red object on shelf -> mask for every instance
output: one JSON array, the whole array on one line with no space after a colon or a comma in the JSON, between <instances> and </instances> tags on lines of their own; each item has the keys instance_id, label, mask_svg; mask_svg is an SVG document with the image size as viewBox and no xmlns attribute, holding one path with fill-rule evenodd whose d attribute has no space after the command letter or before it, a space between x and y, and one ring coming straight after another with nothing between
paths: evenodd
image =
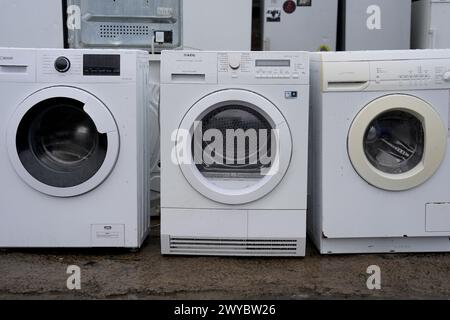
<instances>
[{"instance_id":1,"label":"red object on shelf","mask_svg":"<svg viewBox=\"0 0 450 320\"><path fill-rule=\"evenodd\" d=\"M286 13L289 14L293 14L291 13L295 12L296 8L297 7L295 2L292 0L288 0L283 4L283 8Z\"/></svg>"}]
</instances>

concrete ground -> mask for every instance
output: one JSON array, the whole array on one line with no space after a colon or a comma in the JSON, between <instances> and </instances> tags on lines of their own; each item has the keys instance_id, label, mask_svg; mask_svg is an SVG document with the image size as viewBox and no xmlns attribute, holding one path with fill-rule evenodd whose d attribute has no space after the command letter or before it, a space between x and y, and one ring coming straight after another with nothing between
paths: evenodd
<instances>
[{"instance_id":1,"label":"concrete ground","mask_svg":"<svg viewBox=\"0 0 450 320\"><path fill-rule=\"evenodd\" d=\"M329 256L320 256L314 248L309 247L307 257L303 259L187 257L161 257L160 252L157 221L153 230L153 235L139 252L124 250L105 251L99 250L0 250L0 299L202 299L360 299L379 298L396 299L450 299L450 254L433 254ZM366 282L368 275L366 271L369 265L378 265L382 272L382 289L374 291L367 290ZM81 266L81 276L82 288L78 291L69 291L66 286L67 277L66 270L69 265Z\"/></svg>"}]
</instances>

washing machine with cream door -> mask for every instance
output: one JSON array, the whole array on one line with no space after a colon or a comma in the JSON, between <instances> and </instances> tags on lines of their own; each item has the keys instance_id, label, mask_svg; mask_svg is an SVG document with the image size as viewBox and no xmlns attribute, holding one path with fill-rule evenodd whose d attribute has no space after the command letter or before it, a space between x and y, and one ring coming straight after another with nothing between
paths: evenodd
<instances>
[{"instance_id":1,"label":"washing machine with cream door","mask_svg":"<svg viewBox=\"0 0 450 320\"><path fill-rule=\"evenodd\" d=\"M417 49L424 49L428 48L433 49L446 49L450 48L450 40L448 35L450 31L450 0L419 0L413 1L412 12L412 48Z\"/></svg>"},{"instance_id":2,"label":"washing machine with cream door","mask_svg":"<svg viewBox=\"0 0 450 320\"><path fill-rule=\"evenodd\" d=\"M450 91L450 50L416 50L404 51L346 52L314 54L311 63L312 85L312 132L311 149L313 153L311 180L312 184L309 220L309 232L322 254L349 253L412 252L437 252L450 251L450 198L446 186L450 177L450 150L448 146Z\"/></svg>"},{"instance_id":3,"label":"washing machine with cream door","mask_svg":"<svg viewBox=\"0 0 450 320\"><path fill-rule=\"evenodd\" d=\"M338 6L338 0L264 0L262 13L263 15L263 49L267 51L299 50L308 51L336 51Z\"/></svg>"},{"instance_id":4,"label":"washing machine with cream door","mask_svg":"<svg viewBox=\"0 0 450 320\"><path fill-rule=\"evenodd\" d=\"M17 49L0 49L0 92L3 107L0 111L0 150L0 222L0 247L115 247L138 248L148 235L150 228L150 165L150 140L148 82L148 53L143 51L111 50Z\"/></svg>"},{"instance_id":5,"label":"washing machine with cream door","mask_svg":"<svg viewBox=\"0 0 450 320\"><path fill-rule=\"evenodd\" d=\"M305 255L308 140L309 90L309 59L307 53L297 52L222 52L164 51L162 55L160 112L161 118L161 240L162 254L194 255L275 256L301 256Z\"/></svg>"},{"instance_id":6,"label":"washing machine with cream door","mask_svg":"<svg viewBox=\"0 0 450 320\"><path fill-rule=\"evenodd\" d=\"M41 48L64 48L64 38L63 1L59 0L41 0L37 1L19 0L0 0L0 31L0 47L9 47L26 48L30 47Z\"/></svg>"},{"instance_id":7,"label":"washing machine with cream door","mask_svg":"<svg viewBox=\"0 0 450 320\"><path fill-rule=\"evenodd\" d=\"M410 49L411 21L411 0L340 0L339 17L338 46L338 50L344 51L361 50L393 50Z\"/></svg>"}]
</instances>

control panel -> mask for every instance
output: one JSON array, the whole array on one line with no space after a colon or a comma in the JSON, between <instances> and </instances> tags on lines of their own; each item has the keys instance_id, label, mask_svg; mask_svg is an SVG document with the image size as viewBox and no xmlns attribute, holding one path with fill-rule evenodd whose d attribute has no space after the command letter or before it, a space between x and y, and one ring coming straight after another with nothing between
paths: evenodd
<instances>
[{"instance_id":1,"label":"control panel","mask_svg":"<svg viewBox=\"0 0 450 320\"><path fill-rule=\"evenodd\" d=\"M415 89L419 88L445 88L450 87L450 59L438 59L434 60L397 61L370 62L371 83L370 88L382 88L388 84L392 88L411 88Z\"/></svg>"},{"instance_id":2,"label":"control panel","mask_svg":"<svg viewBox=\"0 0 450 320\"><path fill-rule=\"evenodd\" d=\"M309 62L307 54L293 52L289 53L273 52L250 52L232 52L228 53L218 53L218 76L219 82L254 83L264 83L309 84Z\"/></svg>"},{"instance_id":3,"label":"control panel","mask_svg":"<svg viewBox=\"0 0 450 320\"><path fill-rule=\"evenodd\" d=\"M374 91L386 90L390 91L397 90L438 89L450 88L450 59L425 59L423 60L403 60L381 61L340 61L324 62L321 73L323 77L323 84L322 86L324 91L351 91L376 90Z\"/></svg>"},{"instance_id":4,"label":"control panel","mask_svg":"<svg viewBox=\"0 0 450 320\"><path fill-rule=\"evenodd\" d=\"M46 82L110 82L131 81L135 79L136 69L136 52L132 51L127 52L87 50L37 50L37 81Z\"/></svg>"},{"instance_id":5,"label":"control panel","mask_svg":"<svg viewBox=\"0 0 450 320\"><path fill-rule=\"evenodd\" d=\"M162 53L161 80L162 83L192 83L215 84L265 84L276 85L278 84L309 85L309 57L307 53L301 52L209 52L187 51L165 51Z\"/></svg>"}]
</instances>

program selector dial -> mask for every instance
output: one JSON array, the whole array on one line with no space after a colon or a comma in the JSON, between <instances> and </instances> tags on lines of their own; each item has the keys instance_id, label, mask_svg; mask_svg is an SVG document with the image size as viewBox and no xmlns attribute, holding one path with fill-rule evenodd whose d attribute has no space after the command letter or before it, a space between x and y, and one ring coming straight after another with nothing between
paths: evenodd
<instances>
[{"instance_id":1,"label":"program selector dial","mask_svg":"<svg viewBox=\"0 0 450 320\"><path fill-rule=\"evenodd\" d=\"M234 55L233 55L229 57L229 65L231 69L236 70L240 68L241 64L241 60L240 56Z\"/></svg>"},{"instance_id":2,"label":"program selector dial","mask_svg":"<svg viewBox=\"0 0 450 320\"><path fill-rule=\"evenodd\" d=\"M61 73L64 73L70 70L71 65L70 61L67 57L61 56L62 57L58 57L55 61L54 66L57 71Z\"/></svg>"},{"instance_id":3,"label":"program selector dial","mask_svg":"<svg viewBox=\"0 0 450 320\"><path fill-rule=\"evenodd\" d=\"M443 77L444 81L445 81L449 82L450 80L450 71L448 71L444 73Z\"/></svg>"}]
</instances>

